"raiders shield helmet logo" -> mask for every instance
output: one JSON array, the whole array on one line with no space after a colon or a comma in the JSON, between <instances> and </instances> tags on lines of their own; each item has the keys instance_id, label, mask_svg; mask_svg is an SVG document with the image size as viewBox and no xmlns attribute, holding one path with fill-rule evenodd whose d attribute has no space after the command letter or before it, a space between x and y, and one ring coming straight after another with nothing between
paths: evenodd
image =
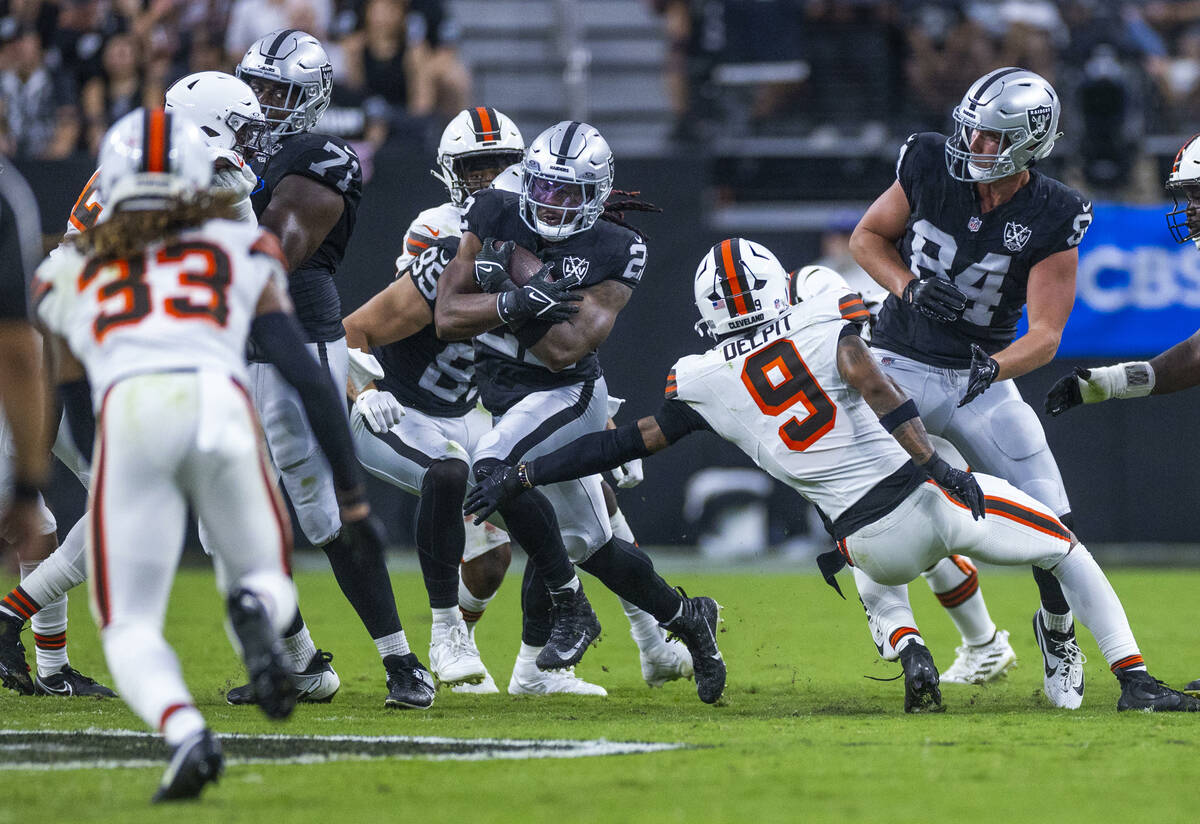
<instances>
[{"instance_id":1,"label":"raiders shield helmet logo","mask_svg":"<svg viewBox=\"0 0 1200 824\"><path fill-rule=\"evenodd\" d=\"M589 259L578 257L565 257L561 262L562 277L580 282L585 278L589 268Z\"/></svg>"},{"instance_id":2,"label":"raiders shield helmet logo","mask_svg":"<svg viewBox=\"0 0 1200 824\"><path fill-rule=\"evenodd\" d=\"M1024 248L1031 236L1031 229L1010 220L1006 225L1004 231L1003 241L1006 248L1013 252L1018 252Z\"/></svg>"},{"instance_id":3,"label":"raiders shield helmet logo","mask_svg":"<svg viewBox=\"0 0 1200 824\"><path fill-rule=\"evenodd\" d=\"M1050 105L1041 105L1027 110L1027 120L1031 136L1037 140L1044 138L1048 133L1052 117L1052 109Z\"/></svg>"}]
</instances>

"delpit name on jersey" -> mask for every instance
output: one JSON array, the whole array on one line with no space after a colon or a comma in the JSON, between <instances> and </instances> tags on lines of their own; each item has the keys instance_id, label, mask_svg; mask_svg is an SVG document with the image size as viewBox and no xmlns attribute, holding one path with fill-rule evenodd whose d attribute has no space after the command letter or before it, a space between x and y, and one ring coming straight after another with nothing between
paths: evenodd
<instances>
[{"instance_id":1,"label":"delpit name on jersey","mask_svg":"<svg viewBox=\"0 0 1200 824\"><path fill-rule=\"evenodd\" d=\"M722 353L726 361L731 361L758 348L776 338L784 336L792 331L791 311L771 322L765 324L748 337L740 338L728 341L722 347Z\"/></svg>"}]
</instances>

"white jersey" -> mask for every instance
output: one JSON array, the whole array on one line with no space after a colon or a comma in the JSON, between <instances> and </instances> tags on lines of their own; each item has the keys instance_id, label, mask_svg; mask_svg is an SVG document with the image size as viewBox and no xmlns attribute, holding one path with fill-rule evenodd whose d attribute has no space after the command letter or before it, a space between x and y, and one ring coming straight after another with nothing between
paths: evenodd
<instances>
[{"instance_id":1,"label":"white jersey","mask_svg":"<svg viewBox=\"0 0 1200 824\"><path fill-rule=\"evenodd\" d=\"M799 304L772 322L759 327L752 333L725 341L704 354L684 357L677 363L668 380L667 395L686 402L702 416L715 432L738 446L763 469L799 492L833 521L878 484L910 460L910 456L880 424L878 417L858 393L843 380L837 368L837 346L848 314L862 306L858 296L825 294Z\"/></svg>"},{"instance_id":2,"label":"white jersey","mask_svg":"<svg viewBox=\"0 0 1200 824\"><path fill-rule=\"evenodd\" d=\"M403 250L396 260L397 271L401 270L424 251L433 241L445 237L460 237L462 233L462 219L465 213L465 207L449 202L421 211L410 225L404 236Z\"/></svg>"},{"instance_id":3,"label":"white jersey","mask_svg":"<svg viewBox=\"0 0 1200 824\"><path fill-rule=\"evenodd\" d=\"M152 243L141 257L112 261L86 258L69 245L40 265L33 285L38 315L47 328L63 337L87 371L97 407L108 387L133 374L191 369L222 371L246 385L245 344L261 293L271 278L278 278L283 289L286 266L276 237L255 227L228 220L211 220L200 227L183 233L169 243Z\"/></svg>"}]
</instances>

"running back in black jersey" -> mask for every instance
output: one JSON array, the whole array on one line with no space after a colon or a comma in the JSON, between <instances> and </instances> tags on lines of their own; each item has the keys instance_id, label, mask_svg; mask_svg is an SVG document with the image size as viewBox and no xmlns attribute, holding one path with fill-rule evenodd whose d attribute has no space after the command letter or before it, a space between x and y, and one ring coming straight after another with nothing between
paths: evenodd
<instances>
[{"instance_id":1,"label":"running back in black jersey","mask_svg":"<svg viewBox=\"0 0 1200 824\"><path fill-rule=\"evenodd\" d=\"M344 210L339 220L314 253L289 274L289 288L297 315L311 342L336 340L344 336L340 298L332 278L343 257L355 224L356 212L362 191L361 167L353 148L340 138L316 133L302 133L280 138L274 152L265 160L256 160L252 166L261 179L251 198L255 213L260 218L270 202L274 189L284 177L295 174L313 179L339 192L344 199Z\"/></svg>"},{"instance_id":2,"label":"running back in black jersey","mask_svg":"<svg viewBox=\"0 0 1200 824\"><path fill-rule=\"evenodd\" d=\"M474 384L474 348L471 342L448 342L437 338L434 323L403 339L371 350L384 369L384 378L376 382L379 387L392 393L402 405L436 417L461 417L475 407L478 392ZM460 240L457 236L436 240L397 274L397 279L410 278L433 312L438 282L447 264L455 257Z\"/></svg>"},{"instance_id":3,"label":"running back in black jersey","mask_svg":"<svg viewBox=\"0 0 1200 824\"><path fill-rule=\"evenodd\" d=\"M554 266L554 278L574 278L582 289L610 279L636 288L642 277L647 257L645 241L633 231L601 219L591 228L558 242L547 242L525 224L519 214L520 194L485 188L467 201L463 229L474 234L481 240L488 238L513 241ZM528 350L544 336L551 325L534 320L515 333L505 325L476 337L476 374L483 403L494 414L501 414L530 392L568 385L599 377L602 373L596 352L590 353L572 366L557 372L551 371Z\"/></svg>"},{"instance_id":4,"label":"running back in black jersey","mask_svg":"<svg viewBox=\"0 0 1200 824\"><path fill-rule=\"evenodd\" d=\"M974 184L959 181L949 176L945 159L945 136L933 132L912 135L901 149L896 174L912 209L906 232L898 247L902 258L917 278L941 277L952 281L968 299L962 319L946 325L930 319L894 296L887 297L872 335L872 344L934 366L962 369L971 367L970 345L975 342L992 355L1013 341L1024 305L1030 268L1050 255L1079 245L1092 221L1092 205L1074 190L1031 169L1029 181L1008 202L982 215Z\"/></svg>"}]
</instances>

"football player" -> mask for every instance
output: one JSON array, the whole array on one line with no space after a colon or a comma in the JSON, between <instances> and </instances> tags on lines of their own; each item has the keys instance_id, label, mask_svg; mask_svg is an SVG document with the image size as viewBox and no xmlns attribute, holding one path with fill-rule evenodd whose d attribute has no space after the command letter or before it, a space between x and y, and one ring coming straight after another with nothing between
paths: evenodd
<instances>
[{"instance_id":1,"label":"football player","mask_svg":"<svg viewBox=\"0 0 1200 824\"><path fill-rule=\"evenodd\" d=\"M1091 555L1049 508L1001 479L951 468L931 447L916 407L881 370L853 323L846 322L846 303L862 305L859 296L828 294L790 306L785 271L768 248L737 237L717 244L702 259L695 275L695 298L700 324L717 342L706 354L683 357L668 374L665 401L656 414L614 429L588 434L557 450L511 465L496 466L470 494L465 509L482 517L523 500L538 485L566 482L636 456L646 457L697 431L713 431L740 447L756 464L807 498L824 513L842 559L885 585L903 585L940 559L958 551L999 565L1036 564L1060 579L1082 623L1090 628L1121 686L1118 710L1199 711L1200 700L1166 688L1148 674L1119 600ZM900 651L906 675L906 711L942 710L936 669L925 646L911 643Z\"/></svg>"},{"instance_id":2,"label":"football player","mask_svg":"<svg viewBox=\"0 0 1200 824\"><path fill-rule=\"evenodd\" d=\"M1049 390L1045 402L1045 412L1056 417L1077 405L1097 403L1115 398L1124 399L1172 393L1200 385L1200 331L1148 361L1127 362L1087 369L1077 367L1074 373L1063 377ZM1188 140L1178 152L1165 186L1174 199L1174 207L1167 215L1168 228L1177 243L1194 242L1200 249L1200 141L1197 135ZM1185 691L1200 696L1200 678L1187 684Z\"/></svg>"},{"instance_id":3,"label":"football player","mask_svg":"<svg viewBox=\"0 0 1200 824\"><path fill-rule=\"evenodd\" d=\"M613 158L607 142L593 126L576 121L563 121L540 134L525 153L520 194L491 189L478 191L468 202L459 250L441 277L434 315L438 337L450 340L475 339L475 371L482 401L495 418L493 429L480 438L472 457L477 482L506 463L544 453L584 433L603 429L608 418L606 386L596 352L643 275L647 251L643 238L605 207L613 182ZM655 572L652 562L636 545L612 536L599 475L548 488L546 494L523 498L501 510L508 531L526 550L543 543L564 544L576 564L680 637L691 653L698 694L705 702L716 702L724 688L725 668L715 641L718 606L711 598L683 598ZM537 680L539 670L567 669L576 661L550 656L547 594L554 602L554 614L572 610L572 593L561 590L527 566L523 588L524 628L513 680L519 684ZM518 289L507 276L508 259L517 243L546 262L528 283Z\"/></svg>"},{"instance_id":4,"label":"football player","mask_svg":"<svg viewBox=\"0 0 1200 824\"><path fill-rule=\"evenodd\" d=\"M348 366L340 300L333 278L354 227L362 184L361 166L353 149L342 139L313 131L330 102L333 68L318 39L296 29L281 29L258 39L246 52L235 72L256 94L275 140L268 154L252 164L262 182L250 196L260 224L278 234L288 262L289 290L310 351L324 367L340 395L346 384ZM382 546L356 542L342 527L328 463L318 448L292 389L271 366L252 356L250 370L255 407L262 420L270 453L307 540L325 551L338 583L376 645L387 675L386 707L428 708L436 695L432 677L410 649L398 615ZM297 669L300 677L319 674L330 666L316 648L303 621L289 628L285 642ZM230 703L246 703L253 695L243 687L227 694Z\"/></svg>"},{"instance_id":5,"label":"football player","mask_svg":"<svg viewBox=\"0 0 1200 824\"><path fill-rule=\"evenodd\" d=\"M244 349L252 326L261 351L297 391L320 446L331 462L343 521L366 526L370 510L339 400L314 359L307 353L283 284L287 264L276 236L237 220L231 194L210 189L212 168L201 130L187 119L165 111L137 109L117 122L102 141L99 186L107 206L106 219L39 268L34 288L39 317L49 332L60 381L89 377L97 425L95 472L90 490L88 546L92 601L108 663L126 703L174 749L154 801L194 798L223 771L222 751L185 686L177 659L161 631L190 508L206 521L220 591L226 598L231 636L245 663L257 701L270 718L285 719L296 704L280 641L297 608L289 572L291 538L287 515L267 467L260 427L248 394Z\"/></svg>"},{"instance_id":6,"label":"football player","mask_svg":"<svg viewBox=\"0 0 1200 824\"><path fill-rule=\"evenodd\" d=\"M852 234L850 247L858 263L888 292L870 341L883 369L922 410L929 431L953 443L972 468L1007 479L1071 526L1070 504L1036 413L1022 400L1012 379L1047 363L1055 353L1074 298L1078 247L1092 219L1091 205L1075 191L1031 168L1049 154L1059 135L1060 99L1047 81L1031 71L1010 67L994 70L974 82L953 112L955 134L913 134L900 150L896 181L872 204ZM1034 566L1042 603L1032 622L1044 660L1044 692L1055 706L1077 708L1083 699L1083 657L1075 641L1070 608L1058 580L1045 569ZM985 653L1002 641L979 596L969 596L950 613L967 643ZM935 593L964 592L973 587L974 570L944 563L927 578ZM1028 310L1029 330L1018 338L1015 331L1024 306ZM861 593L868 605L877 593Z\"/></svg>"}]
</instances>

